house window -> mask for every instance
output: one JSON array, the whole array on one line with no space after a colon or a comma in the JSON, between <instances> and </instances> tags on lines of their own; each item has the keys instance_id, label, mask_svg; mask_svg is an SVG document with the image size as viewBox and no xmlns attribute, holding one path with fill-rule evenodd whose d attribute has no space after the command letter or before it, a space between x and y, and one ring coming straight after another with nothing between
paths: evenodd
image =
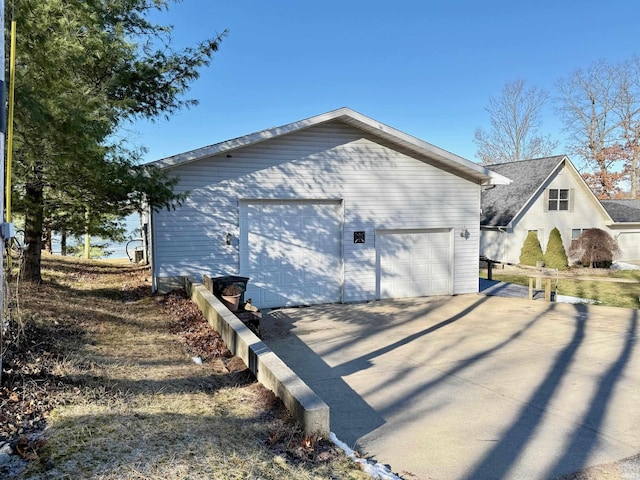
<instances>
[{"instance_id":1,"label":"house window","mask_svg":"<svg viewBox=\"0 0 640 480\"><path fill-rule=\"evenodd\" d=\"M572 241L577 240L585 229L572 229L571 232L571 239Z\"/></svg>"},{"instance_id":2,"label":"house window","mask_svg":"<svg viewBox=\"0 0 640 480\"><path fill-rule=\"evenodd\" d=\"M571 247L575 247L578 239L588 228L575 228L571 230Z\"/></svg>"},{"instance_id":3,"label":"house window","mask_svg":"<svg viewBox=\"0 0 640 480\"><path fill-rule=\"evenodd\" d=\"M549 189L548 196L548 211L569 211L569 189Z\"/></svg>"}]
</instances>

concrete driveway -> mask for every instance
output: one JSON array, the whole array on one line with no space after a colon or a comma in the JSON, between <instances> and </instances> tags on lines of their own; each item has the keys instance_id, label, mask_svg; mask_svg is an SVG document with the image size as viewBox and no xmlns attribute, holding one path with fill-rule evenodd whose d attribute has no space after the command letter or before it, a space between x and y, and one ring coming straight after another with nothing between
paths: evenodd
<instances>
[{"instance_id":1,"label":"concrete driveway","mask_svg":"<svg viewBox=\"0 0 640 480\"><path fill-rule=\"evenodd\" d=\"M562 304L478 295L466 295L276 310L264 316L262 324L265 342L331 407L331 430L346 443L385 464L407 479L549 479L592 465L618 460L640 452L640 354L638 346L638 311L604 307Z\"/></svg>"}]
</instances>

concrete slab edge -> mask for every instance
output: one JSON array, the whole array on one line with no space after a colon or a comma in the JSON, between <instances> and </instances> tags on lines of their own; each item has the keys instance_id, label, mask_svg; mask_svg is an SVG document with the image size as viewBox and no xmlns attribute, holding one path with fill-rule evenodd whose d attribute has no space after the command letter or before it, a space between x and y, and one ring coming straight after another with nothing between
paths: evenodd
<instances>
[{"instance_id":1,"label":"concrete slab edge","mask_svg":"<svg viewBox=\"0 0 640 480\"><path fill-rule=\"evenodd\" d=\"M241 358L260 383L280 398L307 435L319 434L325 438L329 436L330 425L329 406L319 397L262 341L246 326L216 297L199 282L187 278L185 284L186 290L191 298L201 311L209 323L221 336L232 353Z\"/></svg>"}]
</instances>

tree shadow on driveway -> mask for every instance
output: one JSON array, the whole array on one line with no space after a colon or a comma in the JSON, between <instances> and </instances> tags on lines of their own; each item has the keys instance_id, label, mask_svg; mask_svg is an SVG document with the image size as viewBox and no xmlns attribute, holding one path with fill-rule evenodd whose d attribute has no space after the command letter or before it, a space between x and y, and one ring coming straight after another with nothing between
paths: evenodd
<instances>
[{"instance_id":1,"label":"tree shadow on driveway","mask_svg":"<svg viewBox=\"0 0 640 480\"><path fill-rule=\"evenodd\" d=\"M322 307L272 312L287 331L272 347L331 407L331 428L342 440L376 455L382 461L420 476L429 475L439 478L491 479L504 478L554 478L599 462L625 457L635 444L633 433L625 432L618 413L612 411L628 400L629 386L638 380L626 378L638 334L636 310L570 305L470 296L463 301L452 299L460 307L456 313L443 303L423 298L424 304L394 321L384 322L382 316L369 315L373 327L367 330L362 319L352 321L339 315L360 314L368 307L375 311L377 302L363 306L328 306L323 316ZM467 458L451 457L437 467L435 458L448 441ZM419 428L412 425L422 424L426 433L415 439L397 438ZM493 311L493 302L504 302L500 314ZM417 467L405 467L413 454ZM385 449L395 442L393 453Z\"/></svg>"},{"instance_id":2,"label":"tree shadow on driveway","mask_svg":"<svg viewBox=\"0 0 640 480\"><path fill-rule=\"evenodd\" d=\"M359 319L348 320L356 324L356 329L348 332L328 329L326 323L312 321L304 327L307 334L312 333L314 324L328 343L322 356L312 349L307 342L308 336L303 341L299 336L300 326L296 324L299 313L313 315L313 309L275 310L269 313L263 321L261 326L265 343L311 387L331 408L331 428L340 439L356 447L358 439L385 424L385 415L390 412L375 410L363 399L362 395L351 388L344 378L358 371L367 370L375 359L450 325L469 314L479 305L486 301L486 297L478 297L477 301L459 313L437 323L366 354L340 364L329 365L326 355L340 356L341 352L352 348L373 334L389 338L389 330L401 324L407 324L433 312L443 305L443 301L434 299L427 305L414 311L394 324L383 321L384 315L370 315L366 318L371 322L371 328L366 328Z\"/></svg>"}]
</instances>

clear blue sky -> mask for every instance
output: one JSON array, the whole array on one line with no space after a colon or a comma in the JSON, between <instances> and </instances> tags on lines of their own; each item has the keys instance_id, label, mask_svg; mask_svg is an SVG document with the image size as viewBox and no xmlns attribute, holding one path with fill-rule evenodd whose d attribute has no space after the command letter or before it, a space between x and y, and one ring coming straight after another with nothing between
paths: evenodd
<instances>
[{"instance_id":1,"label":"clear blue sky","mask_svg":"<svg viewBox=\"0 0 640 480\"><path fill-rule=\"evenodd\" d=\"M189 95L201 104L154 124L140 122L127 129L130 140L149 149L145 159L151 161L267 128L292 122L345 106L475 162L474 129L488 126L487 106L489 95L497 96L504 82L523 77L529 85L552 90L555 80L602 58L614 63L640 53L640 3L636 0L539 0L535 1L419 0L403 1L351 0L311 2L287 0L184 0L156 19L173 25L176 44L185 46L230 29L212 63L193 86ZM561 139L561 126L551 106L545 111L543 131Z\"/></svg>"}]
</instances>

